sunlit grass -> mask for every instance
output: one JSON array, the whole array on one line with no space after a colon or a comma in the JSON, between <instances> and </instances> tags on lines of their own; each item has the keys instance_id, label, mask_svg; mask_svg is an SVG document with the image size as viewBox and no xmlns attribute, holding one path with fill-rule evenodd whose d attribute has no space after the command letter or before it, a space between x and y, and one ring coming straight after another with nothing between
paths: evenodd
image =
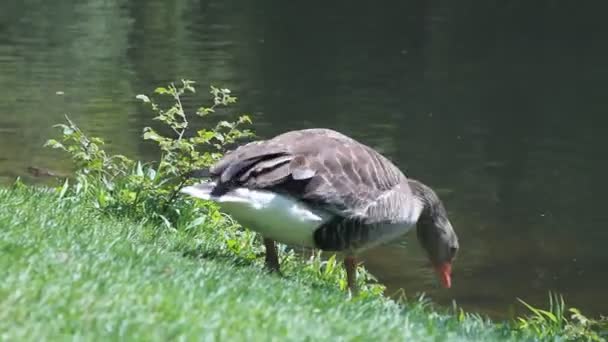
<instances>
[{"instance_id":1,"label":"sunlit grass","mask_svg":"<svg viewBox=\"0 0 608 342\"><path fill-rule=\"evenodd\" d=\"M231 252L219 232L205 229L180 231L103 216L78 201L59 200L51 191L23 188L18 190L0 189L0 339L8 341L71 340L243 340L403 341L446 340L486 341L531 339L536 336L533 329L516 329L511 325L493 323L479 316L464 313L448 314L435 312L426 301L411 301L404 306L378 296L351 299L333 283L322 279L319 273L304 270L296 261L288 262L283 276L267 274L258 262ZM554 340L553 334L545 334L546 339Z\"/></svg>"}]
</instances>

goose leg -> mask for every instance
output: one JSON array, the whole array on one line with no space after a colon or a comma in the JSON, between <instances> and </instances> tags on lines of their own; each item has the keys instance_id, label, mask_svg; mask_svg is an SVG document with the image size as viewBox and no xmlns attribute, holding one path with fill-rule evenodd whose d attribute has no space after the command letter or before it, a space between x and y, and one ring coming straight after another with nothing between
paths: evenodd
<instances>
[{"instance_id":1,"label":"goose leg","mask_svg":"<svg viewBox=\"0 0 608 342\"><path fill-rule=\"evenodd\" d=\"M264 238L264 244L266 249L265 258L265 266L272 272L280 272L280 268L276 246L274 240L266 238Z\"/></svg>"},{"instance_id":2,"label":"goose leg","mask_svg":"<svg viewBox=\"0 0 608 342\"><path fill-rule=\"evenodd\" d=\"M347 277L347 283L348 287L350 290L352 295L356 295L358 292L358 290L356 282L356 266L357 268L356 258L353 256L346 256L344 259L344 266L346 271Z\"/></svg>"}]
</instances>

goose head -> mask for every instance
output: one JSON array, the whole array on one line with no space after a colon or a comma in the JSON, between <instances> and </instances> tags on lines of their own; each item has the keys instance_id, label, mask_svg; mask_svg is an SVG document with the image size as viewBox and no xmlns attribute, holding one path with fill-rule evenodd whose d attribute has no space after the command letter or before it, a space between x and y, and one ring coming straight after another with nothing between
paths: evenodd
<instances>
[{"instance_id":1,"label":"goose head","mask_svg":"<svg viewBox=\"0 0 608 342\"><path fill-rule=\"evenodd\" d=\"M418 241L425 250L435 271L437 274L442 285L446 288L450 288L451 284L452 264L459 250L459 243L458 238L447 216L446 210L441 201L432 189L418 181L410 180L409 183L413 193L417 199L422 203L423 208L416 224L417 234Z\"/></svg>"}]
</instances>

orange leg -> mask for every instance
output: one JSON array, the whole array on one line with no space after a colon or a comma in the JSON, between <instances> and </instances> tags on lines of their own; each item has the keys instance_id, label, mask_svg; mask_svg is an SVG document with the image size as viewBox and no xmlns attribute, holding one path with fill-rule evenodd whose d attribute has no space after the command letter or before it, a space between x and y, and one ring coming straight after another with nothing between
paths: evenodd
<instances>
[{"instance_id":1,"label":"orange leg","mask_svg":"<svg viewBox=\"0 0 608 342\"><path fill-rule=\"evenodd\" d=\"M356 295L358 292L358 290L356 282L356 271L357 265L356 258L353 256L346 256L344 259L344 266L346 270L347 278L347 283L352 295Z\"/></svg>"},{"instance_id":2,"label":"orange leg","mask_svg":"<svg viewBox=\"0 0 608 342\"><path fill-rule=\"evenodd\" d=\"M280 272L280 268L277 250L274 240L266 238L264 238L264 244L266 249L265 260L265 266L272 272Z\"/></svg>"}]
</instances>

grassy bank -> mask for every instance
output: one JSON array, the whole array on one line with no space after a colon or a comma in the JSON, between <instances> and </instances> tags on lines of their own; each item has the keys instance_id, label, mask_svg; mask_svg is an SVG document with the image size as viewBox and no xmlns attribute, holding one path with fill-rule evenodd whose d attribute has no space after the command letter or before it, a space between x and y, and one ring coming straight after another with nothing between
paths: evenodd
<instances>
[{"instance_id":1,"label":"grassy bank","mask_svg":"<svg viewBox=\"0 0 608 342\"><path fill-rule=\"evenodd\" d=\"M381 340L390 341L417 340L483 340L532 339L539 336L531 329L516 329L511 325L494 323L469 315L450 315L434 312L422 302L415 301L403 306L378 296L350 299L332 283L317 277L296 261L290 261L283 277L265 273L258 259L231 251L219 230L203 228L178 231L161 226L108 217L76 200L60 200L57 194L49 190L20 187L20 189L0 189L0 319L1 340L59 340L76 338L86 340L182 340Z\"/></svg>"},{"instance_id":2,"label":"grassy bank","mask_svg":"<svg viewBox=\"0 0 608 342\"><path fill-rule=\"evenodd\" d=\"M35 188L17 182L10 188L0 189L0 340L14 341L63 340L197 340L396 341L583 340L601 340L601 322L588 319L576 311L566 311L563 302L555 297L548 312L530 307L531 315L512 322L496 323L458 309L436 309L427 301L412 299L397 302L384 297L381 285L373 282L364 268L359 268L360 295L350 299L340 288L345 288L344 272L334 257L305 259L281 245L280 257L283 275L269 274L262 268L263 252L259 237L220 212L215 205L179 195L179 188L190 183L197 170L208 167L239 139L250 137L252 132L242 127L251 121L244 115L233 121L223 121L191 131L190 124L225 108L236 101L228 89L211 88L212 103L189 116L180 98L195 91L192 81L182 81L181 85L156 88L155 94L174 104L165 109L145 94L137 96L155 114L154 118L165 125L166 137L150 127L143 128L143 138L157 144L160 151L159 161L146 163L106 152L102 138L89 136L67 118L58 140L50 139L46 145L67 153L74 163L75 171L57 189Z\"/></svg>"}]
</instances>

